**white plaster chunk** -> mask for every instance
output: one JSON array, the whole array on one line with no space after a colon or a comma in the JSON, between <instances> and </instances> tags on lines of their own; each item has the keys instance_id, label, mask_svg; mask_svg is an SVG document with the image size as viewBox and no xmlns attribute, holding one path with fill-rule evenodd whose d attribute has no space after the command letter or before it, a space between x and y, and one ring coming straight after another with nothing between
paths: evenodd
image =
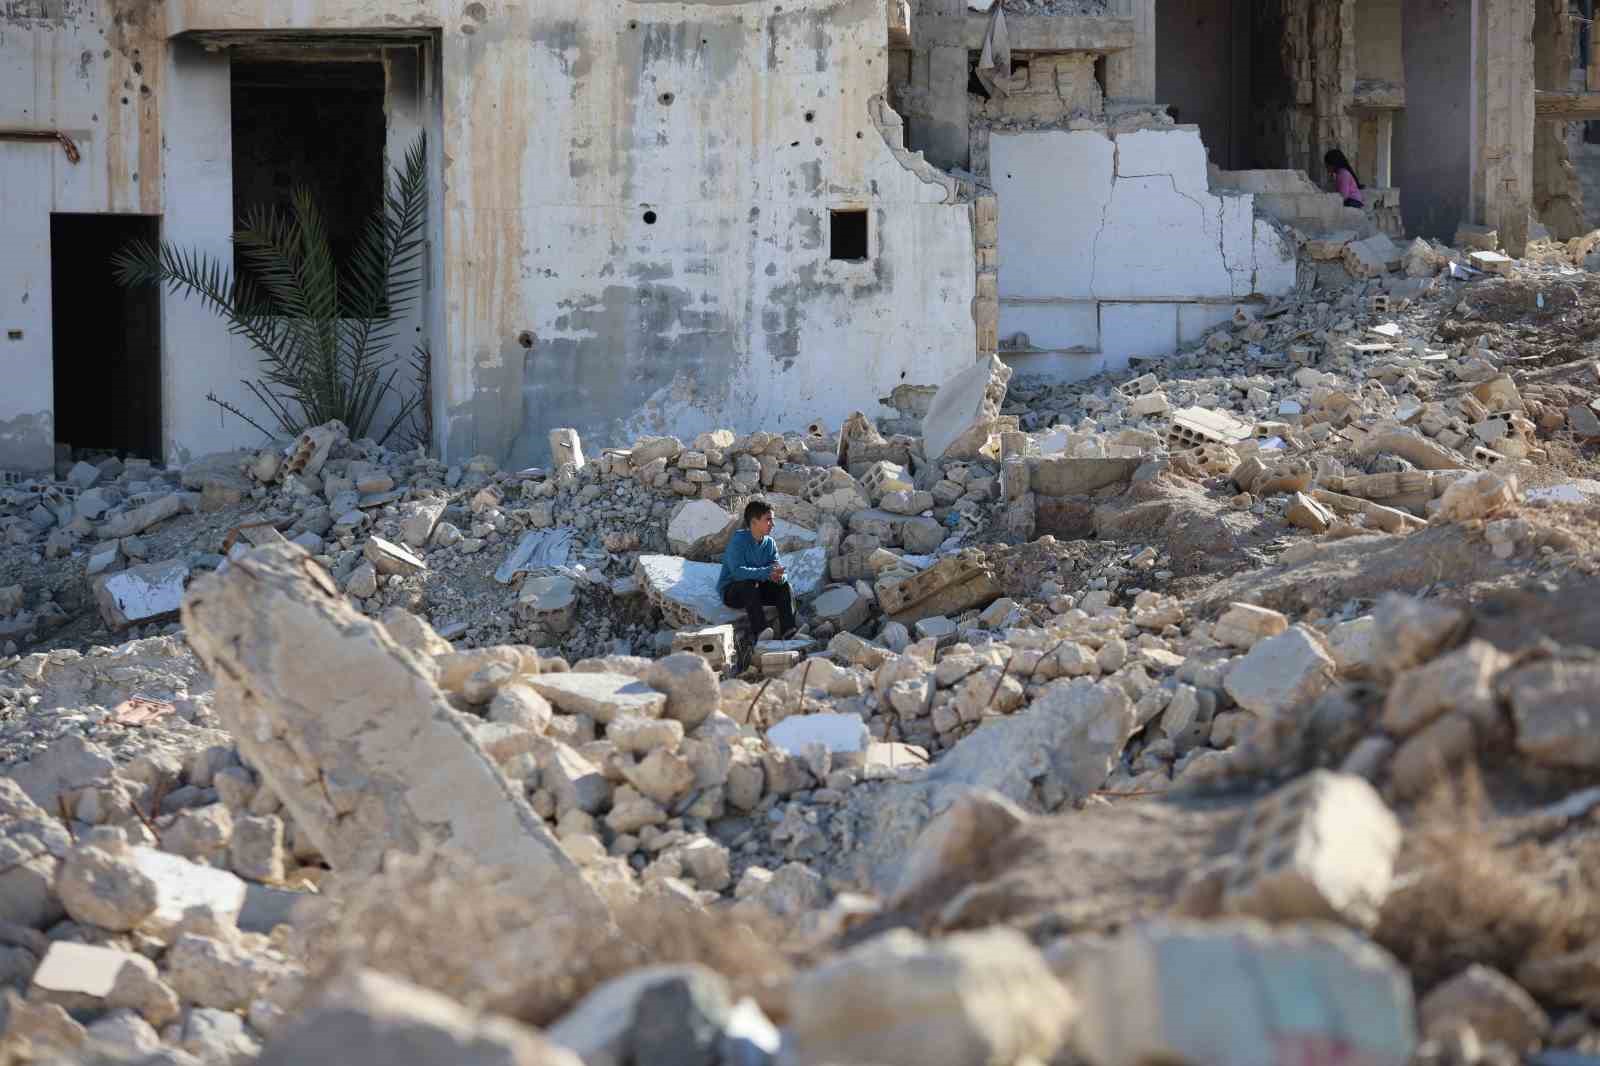
<instances>
[{"instance_id":1,"label":"white plaster chunk","mask_svg":"<svg viewBox=\"0 0 1600 1066\"><path fill-rule=\"evenodd\" d=\"M244 881L233 873L192 862L180 856L148 847L133 847L128 854L134 867L156 884L157 909L142 922L142 927L156 936L167 936L179 925L185 911L192 907L205 907L226 922L236 922L246 900L247 887Z\"/></svg>"},{"instance_id":2,"label":"white plaster chunk","mask_svg":"<svg viewBox=\"0 0 1600 1066\"><path fill-rule=\"evenodd\" d=\"M101 577L95 584L95 594L102 618L114 629L121 629L133 624L174 614L179 610L190 573L189 567L182 560L171 560L166 562L137 566Z\"/></svg>"},{"instance_id":3,"label":"white plaster chunk","mask_svg":"<svg viewBox=\"0 0 1600 1066\"><path fill-rule=\"evenodd\" d=\"M801 756L811 745L820 744L832 753L851 753L864 751L870 742L870 735L866 724L858 715L842 713L821 713L806 715L795 715L785 719L766 732L768 742L790 755Z\"/></svg>"},{"instance_id":4,"label":"white plaster chunk","mask_svg":"<svg viewBox=\"0 0 1600 1066\"><path fill-rule=\"evenodd\" d=\"M691 500L681 506L668 524L667 535L669 545L674 552L687 555L693 553L701 542L720 535L736 518L712 500Z\"/></svg>"}]
</instances>

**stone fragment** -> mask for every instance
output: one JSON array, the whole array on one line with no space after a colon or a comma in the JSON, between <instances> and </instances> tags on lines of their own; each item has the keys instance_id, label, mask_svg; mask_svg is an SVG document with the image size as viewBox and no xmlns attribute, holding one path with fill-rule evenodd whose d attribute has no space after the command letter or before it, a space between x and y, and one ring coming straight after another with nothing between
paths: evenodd
<instances>
[{"instance_id":1,"label":"stone fragment","mask_svg":"<svg viewBox=\"0 0 1600 1066\"><path fill-rule=\"evenodd\" d=\"M269 989L273 983L297 971L273 954L252 952L239 941L185 933L178 936L164 958L169 980L185 1002L216 1009L242 1011Z\"/></svg>"},{"instance_id":2,"label":"stone fragment","mask_svg":"<svg viewBox=\"0 0 1600 1066\"><path fill-rule=\"evenodd\" d=\"M598 814L612 798L612 785L595 765L577 751L555 740L539 754L540 783L555 796L558 811L563 814L569 810L578 810L588 814Z\"/></svg>"},{"instance_id":3,"label":"stone fragment","mask_svg":"<svg viewBox=\"0 0 1600 1066\"><path fill-rule=\"evenodd\" d=\"M253 1066L260 1051L260 1044L246 1026L245 1019L236 1013L203 1007L189 1009L185 1016L178 1044L185 1051L207 1066Z\"/></svg>"},{"instance_id":4,"label":"stone fragment","mask_svg":"<svg viewBox=\"0 0 1600 1066\"><path fill-rule=\"evenodd\" d=\"M812 606L813 617L817 623L829 622L840 632L854 630L866 621L870 610L870 603L851 586L840 586L827 590L817 597Z\"/></svg>"},{"instance_id":5,"label":"stone fragment","mask_svg":"<svg viewBox=\"0 0 1600 1066\"><path fill-rule=\"evenodd\" d=\"M408 547L420 550L428 545L447 506L447 501L441 497L432 497L405 505L402 510L401 539Z\"/></svg>"},{"instance_id":6,"label":"stone fragment","mask_svg":"<svg viewBox=\"0 0 1600 1066\"><path fill-rule=\"evenodd\" d=\"M55 890L69 916L76 922L116 932L132 931L155 912L159 900L156 883L142 872L125 851L105 849L91 845L80 845L69 852L57 871Z\"/></svg>"},{"instance_id":7,"label":"stone fragment","mask_svg":"<svg viewBox=\"0 0 1600 1066\"><path fill-rule=\"evenodd\" d=\"M870 734L865 723L858 715L843 713L819 713L790 716L768 730L766 736L768 743L794 756L803 756L812 745L820 745L835 754L864 752L870 742Z\"/></svg>"},{"instance_id":8,"label":"stone fragment","mask_svg":"<svg viewBox=\"0 0 1600 1066\"><path fill-rule=\"evenodd\" d=\"M1367 932L1375 927L1390 886L1403 832L1398 820L1366 780L1319 769L1292 782L1254 805L1244 824L1224 888L1223 909L1279 922L1319 920L1337 921Z\"/></svg>"},{"instance_id":9,"label":"stone fragment","mask_svg":"<svg viewBox=\"0 0 1600 1066\"><path fill-rule=\"evenodd\" d=\"M986 564L963 555L941 559L931 567L913 576L892 582L882 577L876 586L880 607L897 623L907 627L922 619L939 615L952 616L972 608L981 608L999 597L1000 590L992 571Z\"/></svg>"},{"instance_id":10,"label":"stone fragment","mask_svg":"<svg viewBox=\"0 0 1600 1066\"><path fill-rule=\"evenodd\" d=\"M299 1066L337 1062L342 1066L512 1066L584 1066L576 1054L508 1020L472 1011L445 997L371 970L349 970L337 973L309 998L304 1010L281 1025L264 1047L257 1066Z\"/></svg>"},{"instance_id":11,"label":"stone fragment","mask_svg":"<svg viewBox=\"0 0 1600 1066\"><path fill-rule=\"evenodd\" d=\"M1082 1056L1098 1066L1138 1066L1149 1063L1202 1063L1235 1066L1274 1066L1289 1062L1340 1061L1372 1066L1409 1066L1417 1042L1410 978L1390 956L1358 934L1329 924L1305 923L1274 930L1255 920L1216 922L1162 922L1139 925L1121 933L1100 948L1076 953L1065 982L1084 1000L1074 1043Z\"/></svg>"},{"instance_id":12,"label":"stone fragment","mask_svg":"<svg viewBox=\"0 0 1600 1066\"><path fill-rule=\"evenodd\" d=\"M1473 640L1467 644L1422 666L1408 670L1395 679L1386 697L1381 722L1386 731L1400 738L1408 737L1447 712L1462 712L1488 730L1498 718L1497 696L1494 690L1494 679L1510 660L1485 641Z\"/></svg>"},{"instance_id":13,"label":"stone fragment","mask_svg":"<svg viewBox=\"0 0 1600 1066\"><path fill-rule=\"evenodd\" d=\"M1330 510L1314 499L1300 492L1295 492L1285 516L1290 524L1317 533L1325 532L1334 524L1335 516Z\"/></svg>"},{"instance_id":14,"label":"stone fragment","mask_svg":"<svg viewBox=\"0 0 1600 1066\"><path fill-rule=\"evenodd\" d=\"M1224 680L1224 688L1240 707L1262 717L1274 717L1309 705L1333 681L1336 665L1319 635L1303 625L1296 625L1278 635L1259 642L1230 668Z\"/></svg>"},{"instance_id":15,"label":"stone fragment","mask_svg":"<svg viewBox=\"0 0 1600 1066\"><path fill-rule=\"evenodd\" d=\"M283 881L287 862L283 821L275 815L243 817L235 822L233 835L229 845L229 863L233 871L241 877L257 882L276 883Z\"/></svg>"},{"instance_id":16,"label":"stone fragment","mask_svg":"<svg viewBox=\"0 0 1600 1066\"><path fill-rule=\"evenodd\" d=\"M548 1031L552 1041L579 1054L586 1066L619 1066L647 1062L673 1066L715 1066L722 1061L723 1033L732 1021L732 999L725 978L704 966L693 965L648 967L613 979L593 991Z\"/></svg>"},{"instance_id":17,"label":"stone fragment","mask_svg":"<svg viewBox=\"0 0 1600 1066\"><path fill-rule=\"evenodd\" d=\"M185 511L184 497L178 493L170 493L126 512L114 516L96 530L100 540L120 539L133 536Z\"/></svg>"},{"instance_id":18,"label":"stone fragment","mask_svg":"<svg viewBox=\"0 0 1600 1066\"><path fill-rule=\"evenodd\" d=\"M1470 264L1473 268L1489 274L1509 276L1516 261L1496 251L1475 251L1470 253L1469 258Z\"/></svg>"},{"instance_id":19,"label":"stone fragment","mask_svg":"<svg viewBox=\"0 0 1600 1066\"><path fill-rule=\"evenodd\" d=\"M577 586L573 579L563 574L527 576L518 592L517 611L521 617L553 634L560 635L571 631L575 621L577 600Z\"/></svg>"},{"instance_id":20,"label":"stone fragment","mask_svg":"<svg viewBox=\"0 0 1600 1066\"><path fill-rule=\"evenodd\" d=\"M190 908L204 908L225 924L236 923L243 909L247 894L247 887L240 878L229 872L194 863L184 858L153 848L140 846L129 848L128 857L141 874L152 882L156 889L156 909L141 922L141 930L161 938L169 937L183 921Z\"/></svg>"},{"instance_id":21,"label":"stone fragment","mask_svg":"<svg viewBox=\"0 0 1600 1066\"><path fill-rule=\"evenodd\" d=\"M826 961L796 978L790 991L790 1031L794 1040L795 1061L803 1066L850 1062L939 1066L1050 1061L1063 1042L1076 1014L1074 999L1023 935L1009 929L997 928L929 941L905 929L885 933Z\"/></svg>"},{"instance_id":22,"label":"stone fragment","mask_svg":"<svg viewBox=\"0 0 1600 1066\"><path fill-rule=\"evenodd\" d=\"M102 618L109 627L116 630L173 616L180 610L183 595L191 573L189 566L181 560L170 560L166 562L133 566L118 572L104 574L94 582L94 595Z\"/></svg>"},{"instance_id":23,"label":"stone fragment","mask_svg":"<svg viewBox=\"0 0 1600 1066\"><path fill-rule=\"evenodd\" d=\"M551 429L547 436L552 458L551 463L554 468L569 465L580 470L584 468L586 463L579 433L573 427Z\"/></svg>"},{"instance_id":24,"label":"stone fragment","mask_svg":"<svg viewBox=\"0 0 1600 1066\"><path fill-rule=\"evenodd\" d=\"M726 543L724 535L738 522L736 518L714 501L699 499L685 502L675 512L667 527L668 545L674 553L692 558L709 558L709 546L718 539Z\"/></svg>"},{"instance_id":25,"label":"stone fragment","mask_svg":"<svg viewBox=\"0 0 1600 1066\"><path fill-rule=\"evenodd\" d=\"M665 705L660 714L682 723L686 729L694 729L720 707L720 690L717 677L705 658L688 652L676 652L651 663L644 674L643 680L651 688L666 695Z\"/></svg>"},{"instance_id":26,"label":"stone fragment","mask_svg":"<svg viewBox=\"0 0 1600 1066\"><path fill-rule=\"evenodd\" d=\"M364 561L353 569L345 581L345 592L352 597L358 599L365 599L376 594L378 587L378 576L376 568L369 562Z\"/></svg>"},{"instance_id":27,"label":"stone fragment","mask_svg":"<svg viewBox=\"0 0 1600 1066\"><path fill-rule=\"evenodd\" d=\"M548 700L563 713L585 715L603 724L623 715L630 715L654 718L661 716L667 704L667 696L630 675L605 672L567 672L525 677L522 682Z\"/></svg>"},{"instance_id":28,"label":"stone fragment","mask_svg":"<svg viewBox=\"0 0 1600 1066\"><path fill-rule=\"evenodd\" d=\"M106 1010L124 1008L135 1010L153 1025L162 1026L177 1016L179 1009L178 996L159 977L154 963L142 956L112 948L55 940L33 974L30 996L57 1004L69 1010Z\"/></svg>"},{"instance_id":29,"label":"stone fragment","mask_svg":"<svg viewBox=\"0 0 1600 1066\"><path fill-rule=\"evenodd\" d=\"M988 444L1013 370L997 357L992 355L941 385L923 419L922 428L924 454L931 460L976 458Z\"/></svg>"},{"instance_id":30,"label":"stone fragment","mask_svg":"<svg viewBox=\"0 0 1600 1066\"><path fill-rule=\"evenodd\" d=\"M414 576L427 570L427 563L407 549L382 538L374 536L369 538L363 546L363 554L380 574L405 577Z\"/></svg>"},{"instance_id":31,"label":"stone fragment","mask_svg":"<svg viewBox=\"0 0 1600 1066\"><path fill-rule=\"evenodd\" d=\"M1262 640L1279 635L1287 630L1289 624L1287 618L1279 612L1270 609L1243 603L1234 603L1229 606L1213 625L1211 636L1220 643L1248 651Z\"/></svg>"},{"instance_id":32,"label":"stone fragment","mask_svg":"<svg viewBox=\"0 0 1600 1066\"><path fill-rule=\"evenodd\" d=\"M1530 759L1548 766L1588 769L1600 767L1600 661L1555 658L1532 662L1508 672L1500 681L1500 688L1510 705L1518 750Z\"/></svg>"},{"instance_id":33,"label":"stone fragment","mask_svg":"<svg viewBox=\"0 0 1600 1066\"><path fill-rule=\"evenodd\" d=\"M1389 676L1429 660L1455 641L1468 623L1467 613L1453 605L1396 594L1386 594L1379 602L1374 613L1375 629L1372 640L1376 651L1376 669Z\"/></svg>"},{"instance_id":34,"label":"stone fragment","mask_svg":"<svg viewBox=\"0 0 1600 1066\"><path fill-rule=\"evenodd\" d=\"M1454 480L1440 499L1440 506L1435 516L1436 520L1446 522L1460 522L1483 518L1514 508L1519 498L1517 478L1513 475L1501 476L1490 471L1479 471Z\"/></svg>"},{"instance_id":35,"label":"stone fragment","mask_svg":"<svg viewBox=\"0 0 1600 1066\"><path fill-rule=\"evenodd\" d=\"M677 751L683 741L685 730L683 723L672 719L652 719L627 715L612 720L606 729L606 739L616 746L619 751L637 755L644 755L656 749Z\"/></svg>"},{"instance_id":36,"label":"stone fragment","mask_svg":"<svg viewBox=\"0 0 1600 1066\"><path fill-rule=\"evenodd\" d=\"M1550 1018L1528 992L1504 974L1487 966L1474 964L1431 990L1418 1005L1419 1025L1425 1038L1443 1038L1458 1025L1469 1025L1483 1041L1500 1043L1519 1053L1532 1052L1550 1030Z\"/></svg>"},{"instance_id":37,"label":"stone fragment","mask_svg":"<svg viewBox=\"0 0 1600 1066\"><path fill-rule=\"evenodd\" d=\"M1381 276L1403 261L1403 253L1387 235L1379 233L1363 240L1350 242L1343 250L1343 261L1348 272L1355 278L1363 279Z\"/></svg>"},{"instance_id":38,"label":"stone fragment","mask_svg":"<svg viewBox=\"0 0 1600 1066\"><path fill-rule=\"evenodd\" d=\"M341 422L334 420L322 425L305 429L289 447L281 472L285 475L296 474L310 477L319 474L335 446L342 440L348 438L348 431Z\"/></svg>"},{"instance_id":39,"label":"stone fragment","mask_svg":"<svg viewBox=\"0 0 1600 1066\"><path fill-rule=\"evenodd\" d=\"M390 640L381 625L356 613L302 550L291 545L271 545L246 554L248 564L197 580L184 605L184 621L190 642L218 682L214 710L236 738L241 752L289 811L296 827L325 856L356 872L376 870L385 851L447 841L464 856L508 871L517 890L557 904L562 917L592 916L601 906L545 826L501 774L417 659Z\"/></svg>"},{"instance_id":40,"label":"stone fragment","mask_svg":"<svg viewBox=\"0 0 1600 1066\"><path fill-rule=\"evenodd\" d=\"M0 793L0 813L30 820L37 815L55 822L59 799L66 793L83 788L112 775L115 765L106 749L76 733L68 733L21 765L8 770L9 779L19 787L25 798Z\"/></svg>"}]
</instances>

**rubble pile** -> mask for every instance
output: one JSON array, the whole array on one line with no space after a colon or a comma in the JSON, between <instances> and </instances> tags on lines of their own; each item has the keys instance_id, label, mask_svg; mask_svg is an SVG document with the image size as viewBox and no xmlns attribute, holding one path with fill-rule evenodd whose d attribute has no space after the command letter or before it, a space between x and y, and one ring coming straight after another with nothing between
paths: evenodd
<instances>
[{"instance_id":1,"label":"rubble pile","mask_svg":"<svg viewBox=\"0 0 1600 1066\"><path fill-rule=\"evenodd\" d=\"M1584 1062L1600 1050L1590 978L1600 924L1579 899L1600 877L1591 863L1600 682L1595 483L1581 477L1599 433L1600 374L1580 354L1599 295L1575 269L1576 246L1502 264L1484 234L1470 252L1334 235L1306 241L1305 291L1223 323L1175 358L1068 385L1024 379L992 356L937 388L905 385L881 401L887 416L781 434L658 436L607 449L554 430L551 468L506 472L484 457L454 467L354 440L335 422L258 451L207 458L170 473L112 460L4 488L0 666L0 1062L211 1063L797 1063L1413 1063ZM388 884L404 858L446 851L477 879L455 899L445 872L428 891L470 917L494 893L516 902L519 976L541 984L544 1007L462 986L503 980L492 942L429 943L440 963L387 973L379 943L329 968L314 947L357 884ZM716 596L717 561L749 499L768 500L803 627L788 640L764 639ZM742 940L775 922L762 979L682 946L646 945L632 916L643 906ZM1434 797L1482 773L1498 808L1456 854L1442 853Z\"/></svg>"}]
</instances>

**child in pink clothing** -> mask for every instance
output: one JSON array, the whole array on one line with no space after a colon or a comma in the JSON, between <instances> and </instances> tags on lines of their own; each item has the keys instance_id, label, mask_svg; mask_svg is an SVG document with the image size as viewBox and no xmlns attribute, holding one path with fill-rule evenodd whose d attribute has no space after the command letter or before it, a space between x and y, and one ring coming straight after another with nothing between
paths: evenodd
<instances>
[{"instance_id":1,"label":"child in pink clothing","mask_svg":"<svg viewBox=\"0 0 1600 1066\"><path fill-rule=\"evenodd\" d=\"M1344 197L1344 206L1360 208L1364 206L1364 201L1360 191L1362 187L1348 160L1340 149L1334 148L1325 153L1324 160L1328 172L1333 179L1337 190Z\"/></svg>"}]
</instances>

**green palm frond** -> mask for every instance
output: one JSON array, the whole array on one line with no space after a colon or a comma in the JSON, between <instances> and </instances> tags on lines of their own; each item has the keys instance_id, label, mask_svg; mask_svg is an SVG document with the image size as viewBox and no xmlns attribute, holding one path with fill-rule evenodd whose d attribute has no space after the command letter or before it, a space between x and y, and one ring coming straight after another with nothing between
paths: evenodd
<instances>
[{"instance_id":1,"label":"green palm frond","mask_svg":"<svg viewBox=\"0 0 1600 1066\"><path fill-rule=\"evenodd\" d=\"M246 212L233 236L244 268L240 277L219 259L166 244L134 243L119 252L112 261L118 282L124 286L161 285L186 298L192 296L225 321L231 333L244 337L260 354L260 377L242 384L269 411L283 433L293 435L307 427L338 418L356 438L367 436L385 400L395 397L399 411L378 439L385 440L402 424L427 425L429 353L425 345L414 348L409 361L415 379L408 389L396 383L405 364L393 350L399 325L412 312L423 288L426 244L427 173L425 136L419 136L385 185L384 202L368 222L347 262L341 265L334 256L324 215L308 189L294 189L288 211L259 206ZM225 410L261 428L236 405L208 396Z\"/></svg>"}]
</instances>

